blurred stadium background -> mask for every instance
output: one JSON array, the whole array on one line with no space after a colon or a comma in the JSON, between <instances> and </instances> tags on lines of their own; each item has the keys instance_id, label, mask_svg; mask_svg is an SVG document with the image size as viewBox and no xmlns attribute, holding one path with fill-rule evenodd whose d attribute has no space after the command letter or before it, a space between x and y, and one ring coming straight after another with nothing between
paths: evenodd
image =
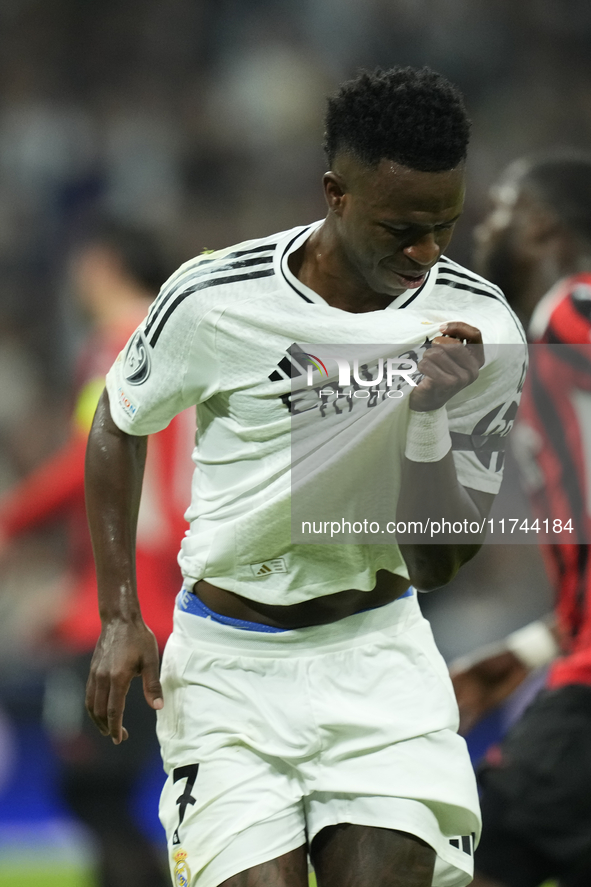
<instances>
[{"instance_id":1,"label":"blurred stadium background","mask_svg":"<svg viewBox=\"0 0 591 887\"><path fill-rule=\"evenodd\" d=\"M473 123L466 210L450 250L450 256L470 266L472 229L486 211L488 186L507 162L523 153L552 146L586 147L591 143L590 4L585 0L347 0L138 0L0 0L0 493L26 474L65 439L72 407L74 359L87 328L87 320L71 299L67 260L77 236L103 214L151 228L175 265L199 252L314 220L325 213L319 180L325 168L321 148L324 96L359 67L428 64L458 84L464 92ZM20 541L3 554L0 566L0 887L91 887L95 855L91 839L69 816L55 796L56 765L42 718L45 674L54 652L44 642L45 631L66 596L67 548L59 522ZM549 591L535 546L487 546L451 587L422 600L445 657L449 660L536 617L549 607ZM135 805L139 825L157 842L161 837L154 810L161 776L155 761L138 787Z\"/></svg>"}]
</instances>

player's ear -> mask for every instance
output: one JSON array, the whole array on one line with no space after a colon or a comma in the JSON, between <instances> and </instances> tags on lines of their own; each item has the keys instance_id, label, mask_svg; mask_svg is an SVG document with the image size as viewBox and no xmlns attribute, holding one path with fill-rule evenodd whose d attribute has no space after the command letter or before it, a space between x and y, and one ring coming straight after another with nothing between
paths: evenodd
<instances>
[{"instance_id":1,"label":"player's ear","mask_svg":"<svg viewBox=\"0 0 591 887\"><path fill-rule=\"evenodd\" d=\"M323 184L326 201L329 209L339 215L342 211L346 197L346 191L344 181L340 175L332 171L327 171L323 177Z\"/></svg>"}]
</instances>

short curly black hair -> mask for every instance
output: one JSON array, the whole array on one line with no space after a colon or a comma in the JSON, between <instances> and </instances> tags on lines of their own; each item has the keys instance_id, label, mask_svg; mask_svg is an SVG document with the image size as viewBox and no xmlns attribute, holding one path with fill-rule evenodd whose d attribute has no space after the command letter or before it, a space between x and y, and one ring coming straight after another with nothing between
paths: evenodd
<instances>
[{"instance_id":1,"label":"short curly black hair","mask_svg":"<svg viewBox=\"0 0 591 887\"><path fill-rule=\"evenodd\" d=\"M470 123L460 91L444 77L428 68L396 67L389 70L361 71L355 79L343 83L337 93L328 100L324 146L331 167L338 153L350 153L367 166L375 168L382 159L388 159L412 169L429 172L446 171L455 168L466 156L469 137Z\"/></svg>"}]
</instances>

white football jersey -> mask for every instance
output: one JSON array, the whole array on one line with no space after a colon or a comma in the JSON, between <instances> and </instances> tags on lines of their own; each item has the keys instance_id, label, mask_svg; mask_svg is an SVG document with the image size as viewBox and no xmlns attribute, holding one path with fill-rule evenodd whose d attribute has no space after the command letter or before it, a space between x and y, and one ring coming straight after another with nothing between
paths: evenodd
<instances>
[{"instance_id":1,"label":"white football jersey","mask_svg":"<svg viewBox=\"0 0 591 887\"><path fill-rule=\"evenodd\" d=\"M375 544L321 544L294 542L291 531L292 475L298 477L293 492L299 518L322 486L316 482L324 472L333 472L339 486L354 496L360 455L370 464L387 455L394 494L399 483L409 413L407 396L414 382L408 374L444 322L461 320L481 329L487 358L478 379L446 404L457 475L463 486L496 494L501 483L504 440L513 422L525 371L525 334L499 289L445 257L440 260L420 288L400 294L385 310L355 314L332 307L298 280L288 268L288 257L303 244L320 222L201 256L183 265L164 285L148 314L106 377L112 417L120 429L135 436L159 432L180 411L196 404L198 433L191 504L185 516L191 525L182 543L179 560L187 588L200 578L259 602L286 605L351 588L372 590L378 568L409 578L394 535ZM349 390L343 383L347 366L335 358L352 354ZM402 354L405 361L396 377L393 359ZM384 379L370 386L378 371L381 365Z\"/></svg>"}]
</instances>

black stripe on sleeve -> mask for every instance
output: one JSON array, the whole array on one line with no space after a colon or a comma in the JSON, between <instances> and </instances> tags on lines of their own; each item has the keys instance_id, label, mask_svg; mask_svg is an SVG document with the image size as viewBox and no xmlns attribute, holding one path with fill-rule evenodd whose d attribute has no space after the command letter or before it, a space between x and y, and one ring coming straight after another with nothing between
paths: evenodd
<instances>
[{"instance_id":1,"label":"black stripe on sleeve","mask_svg":"<svg viewBox=\"0 0 591 887\"><path fill-rule=\"evenodd\" d=\"M507 304L505 298L496 293L473 285L468 285L458 281L443 278L438 275L437 284L447 285L453 288L475 293L490 298L492 298L505 304Z\"/></svg>"},{"instance_id":2,"label":"black stripe on sleeve","mask_svg":"<svg viewBox=\"0 0 591 887\"><path fill-rule=\"evenodd\" d=\"M185 277L185 283L198 273L201 269L206 270L204 266L219 262L225 263L233 259L240 258L262 252L268 251L273 252L278 244L272 243L250 249L235 251L223 257L212 257L210 258L199 256L193 261L194 267L190 272L185 265L178 269L177 271L169 281L167 286L161 290L151 307L148 316L148 322L152 322L154 313L160 311L162 302L167 301L169 296L173 290L177 288L181 279Z\"/></svg>"},{"instance_id":3,"label":"black stripe on sleeve","mask_svg":"<svg viewBox=\"0 0 591 887\"><path fill-rule=\"evenodd\" d=\"M506 302L506 298L501 289L494 284L487 280L486 281L476 275L464 270L459 270L459 267L445 257L439 260L440 267L440 273L451 273L458 277L472 282L479 285L488 287L502 299Z\"/></svg>"},{"instance_id":4,"label":"black stripe on sleeve","mask_svg":"<svg viewBox=\"0 0 591 887\"><path fill-rule=\"evenodd\" d=\"M503 304L509 313L516 327L522 341L526 343L527 339L520 323L505 297L500 290L494 289L488 290L481 284L480 286L468 285L458 281L449 279L441 276L440 275L450 274L459 275L455 270L449 268L440 271L436 283L449 286L452 288L467 291L493 299Z\"/></svg>"},{"instance_id":5,"label":"black stripe on sleeve","mask_svg":"<svg viewBox=\"0 0 591 887\"><path fill-rule=\"evenodd\" d=\"M226 261L232 258L261 251L268 247L260 247L254 250L247 250L230 253L222 259L218 257L207 258L206 255L200 255L196 257L191 261L182 265L165 283L151 307L148 317L150 318L154 311L178 284L182 278L189 279L202 268L215 262ZM269 248L273 250L274 246Z\"/></svg>"},{"instance_id":6,"label":"black stripe on sleeve","mask_svg":"<svg viewBox=\"0 0 591 887\"><path fill-rule=\"evenodd\" d=\"M209 275L232 271L242 268L270 263L274 260L272 255L267 257L257 257L221 265L217 268L213 269L207 268L201 270L201 263L191 275L186 280L169 289L166 295L162 294L150 315L145 328L146 335L148 335L165 307L176 295L179 291L195 280Z\"/></svg>"},{"instance_id":7,"label":"black stripe on sleeve","mask_svg":"<svg viewBox=\"0 0 591 887\"><path fill-rule=\"evenodd\" d=\"M223 257L202 258L199 264L201 265L218 261L227 261L230 259L239 258L243 256L256 254L261 252L270 251L274 251L278 243L271 243L269 244L264 244L258 247L233 252Z\"/></svg>"},{"instance_id":8,"label":"black stripe on sleeve","mask_svg":"<svg viewBox=\"0 0 591 887\"><path fill-rule=\"evenodd\" d=\"M261 278L274 275L274 269L266 269L264 270L226 277L216 278L199 283L182 292L169 304L167 309L153 333L149 343L154 348L166 323L176 309L187 297L200 290L216 286Z\"/></svg>"}]
</instances>

